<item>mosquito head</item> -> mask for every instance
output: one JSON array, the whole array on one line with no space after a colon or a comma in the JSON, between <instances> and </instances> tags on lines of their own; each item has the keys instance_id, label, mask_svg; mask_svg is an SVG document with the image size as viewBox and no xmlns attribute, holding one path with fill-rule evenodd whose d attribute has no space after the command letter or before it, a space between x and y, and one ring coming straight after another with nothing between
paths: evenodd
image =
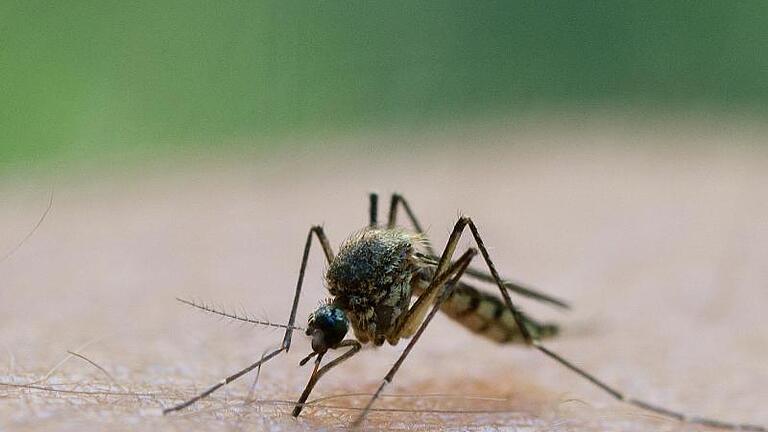
<instances>
[{"instance_id":1,"label":"mosquito head","mask_svg":"<svg viewBox=\"0 0 768 432\"><path fill-rule=\"evenodd\" d=\"M325 352L330 348L334 347L344 339L349 327L349 321L344 311L336 305L330 304L323 304L310 315L306 332L307 335L312 337L312 349L317 353L321 354Z\"/></svg>"}]
</instances>

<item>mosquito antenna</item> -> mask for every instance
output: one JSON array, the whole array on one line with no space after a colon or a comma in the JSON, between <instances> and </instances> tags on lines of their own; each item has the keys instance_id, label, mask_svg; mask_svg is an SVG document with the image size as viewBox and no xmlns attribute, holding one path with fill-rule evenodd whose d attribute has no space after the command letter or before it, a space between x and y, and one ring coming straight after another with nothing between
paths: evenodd
<instances>
[{"instance_id":1,"label":"mosquito antenna","mask_svg":"<svg viewBox=\"0 0 768 432\"><path fill-rule=\"evenodd\" d=\"M758 425L734 423L695 416L689 416L682 413L629 397L621 392L610 386L591 374L534 340L532 345L546 355L590 382L619 401L624 402L647 411L653 412L662 416L674 419L691 424L695 424L722 429L742 431L761 432L768 432L768 428Z\"/></svg>"},{"instance_id":2,"label":"mosquito antenna","mask_svg":"<svg viewBox=\"0 0 768 432\"><path fill-rule=\"evenodd\" d=\"M243 315L239 315L216 309L205 304L176 297L176 300L182 303L203 311L220 316L239 321L259 325L286 329L290 329L294 331L305 331L304 327L294 326L290 326L283 324L270 322L270 321L254 319Z\"/></svg>"},{"instance_id":3,"label":"mosquito antenna","mask_svg":"<svg viewBox=\"0 0 768 432\"><path fill-rule=\"evenodd\" d=\"M30 237L35 233L42 224L46 218L52 208L54 199L54 190L52 187L51 190L47 206L46 208L36 223L30 231L11 249L1 258L0 257L0 262L3 262L16 253L18 249L20 249L23 244L27 242Z\"/></svg>"}]
</instances>

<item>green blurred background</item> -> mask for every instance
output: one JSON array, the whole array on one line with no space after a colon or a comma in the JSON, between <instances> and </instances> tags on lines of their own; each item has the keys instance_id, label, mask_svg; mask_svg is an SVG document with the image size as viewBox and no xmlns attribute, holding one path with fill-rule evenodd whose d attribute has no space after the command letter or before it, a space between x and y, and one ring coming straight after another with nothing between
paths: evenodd
<instances>
[{"instance_id":1,"label":"green blurred background","mask_svg":"<svg viewBox=\"0 0 768 432\"><path fill-rule=\"evenodd\" d=\"M485 2L456 1L294 2L93 1L49 2L1 0L0 15L0 169L23 169L31 164L108 157L172 154L190 147L238 151L241 146L268 152L288 137L354 133L364 130L414 130L494 117L512 118L546 112L624 112L657 117L669 112L744 113L761 119L768 101L768 2L569 1Z\"/></svg>"}]
</instances>

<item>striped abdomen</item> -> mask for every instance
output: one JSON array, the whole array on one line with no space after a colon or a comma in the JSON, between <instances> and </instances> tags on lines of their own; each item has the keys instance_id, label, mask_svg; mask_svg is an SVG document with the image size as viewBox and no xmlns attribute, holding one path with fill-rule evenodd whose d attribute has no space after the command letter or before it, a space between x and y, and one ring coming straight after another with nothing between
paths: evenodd
<instances>
[{"instance_id":1,"label":"striped abdomen","mask_svg":"<svg viewBox=\"0 0 768 432\"><path fill-rule=\"evenodd\" d=\"M511 311L501 298L479 290L460 281L451 294L445 301L441 307L441 311L451 318L475 333L479 334L500 343L508 343L523 342L523 337ZM550 324L541 324L524 315L523 318L529 331L534 338L544 338L556 335L558 330L557 326ZM414 294L420 294L428 284L422 279L417 284L419 289L415 290Z\"/></svg>"}]
</instances>

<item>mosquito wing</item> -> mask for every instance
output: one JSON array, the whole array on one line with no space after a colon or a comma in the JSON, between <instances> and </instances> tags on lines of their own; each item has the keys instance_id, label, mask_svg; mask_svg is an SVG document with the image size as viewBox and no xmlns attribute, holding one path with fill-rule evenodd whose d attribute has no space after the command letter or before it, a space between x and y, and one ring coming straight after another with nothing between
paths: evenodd
<instances>
[{"instance_id":1,"label":"mosquito wing","mask_svg":"<svg viewBox=\"0 0 768 432\"><path fill-rule=\"evenodd\" d=\"M555 297L537 290L503 278L502 282L505 288L510 291L525 297L540 301L564 309L570 309L570 305L566 302ZM495 283L492 275L486 271L471 267L465 270L465 275L487 283ZM436 266L440 258L434 256L419 253L418 255L421 260L431 266Z\"/></svg>"}]
</instances>

